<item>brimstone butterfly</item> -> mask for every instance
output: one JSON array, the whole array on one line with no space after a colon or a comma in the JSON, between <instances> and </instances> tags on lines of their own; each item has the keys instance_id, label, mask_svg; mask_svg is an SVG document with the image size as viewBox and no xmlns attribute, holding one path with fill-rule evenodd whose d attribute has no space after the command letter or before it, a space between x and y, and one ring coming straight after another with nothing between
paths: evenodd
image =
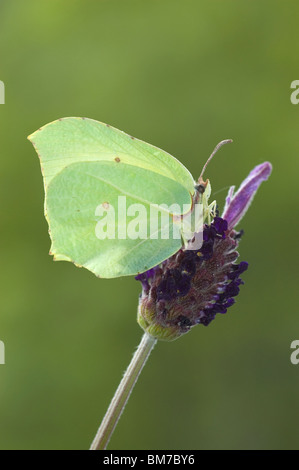
<instances>
[{"instance_id":1,"label":"brimstone butterfly","mask_svg":"<svg viewBox=\"0 0 299 470\"><path fill-rule=\"evenodd\" d=\"M183 235L175 238L171 236L174 229L175 221L192 212L195 200L199 200L203 207L204 218L209 217L215 208L215 203L207 205L211 190L209 182L204 183L202 179L196 184L190 172L174 157L160 149L130 136L123 132L106 124L87 118L70 117L57 120L43 127L28 137L34 146L40 158L45 190L45 215L49 225L49 231L52 243L50 252L56 260L65 260L74 262L77 266L87 268L99 277L110 278L141 273L159 264L179 250L186 241ZM176 209L164 210L164 226L158 226L154 236L144 231L144 227L148 227L160 210L160 204L169 207L176 203ZM168 224L169 237L163 238L162 232ZM105 218L107 237L103 237L104 227L103 222ZM134 210L141 205L145 208L145 212Z\"/></svg>"}]
</instances>

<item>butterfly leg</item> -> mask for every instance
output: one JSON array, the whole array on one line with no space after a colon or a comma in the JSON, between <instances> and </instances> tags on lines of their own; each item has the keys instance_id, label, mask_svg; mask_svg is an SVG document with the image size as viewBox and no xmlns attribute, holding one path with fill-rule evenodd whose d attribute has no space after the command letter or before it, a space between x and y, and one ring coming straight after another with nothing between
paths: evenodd
<instances>
[{"instance_id":1,"label":"butterfly leg","mask_svg":"<svg viewBox=\"0 0 299 470\"><path fill-rule=\"evenodd\" d=\"M212 219L216 216L216 212L217 206L216 200L215 200L208 206L207 210L208 214L207 212L208 225L210 225L212 221Z\"/></svg>"}]
</instances>

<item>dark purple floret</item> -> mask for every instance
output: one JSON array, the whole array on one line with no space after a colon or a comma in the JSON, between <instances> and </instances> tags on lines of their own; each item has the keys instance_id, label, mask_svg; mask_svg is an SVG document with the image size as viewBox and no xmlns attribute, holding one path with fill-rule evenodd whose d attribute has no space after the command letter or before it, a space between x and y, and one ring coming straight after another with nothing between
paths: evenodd
<instances>
[{"instance_id":1,"label":"dark purple floret","mask_svg":"<svg viewBox=\"0 0 299 470\"><path fill-rule=\"evenodd\" d=\"M232 271L229 275L229 278L232 279L232 280L237 278L244 272L248 269L248 263L244 261L243 261L238 265L233 265L232 267Z\"/></svg>"},{"instance_id":2,"label":"dark purple floret","mask_svg":"<svg viewBox=\"0 0 299 470\"><path fill-rule=\"evenodd\" d=\"M231 298L228 298L224 304L225 307L228 308L234 304L235 303L235 299Z\"/></svg>"},{"instance_id":3,"label":"dark purple floret","mask_svg":"<svg viewBox=\"0 0 299 470\"><path fill-rule=\"evenodd\" d=\"M213 255L214 239L210 238L208 240L204 240L202 246L198 252L197 261L201 261L210 259L212 256Z\"/></svg>"},{"instance_id":4,"label":"dark purple floret","mask_svg":"<svg viewBox=\"0 0 299 470\"><path fill-rule=\"evenodd\" d=\"M203 231L203 241L206 242L212 240L214 240L217 235L217 231L213 224L209 226L206 226Z\"/></svg>"},{"instance_id":5,"label":"dark purple floret","mask_svg":"<svg viewBox=\"0 0 299 470\"><path fill-rule=\"evenodd\" d=\"M176 296L179 297L183 297L187 295L191 287L191 281L192 277L188 275L182 275L176 287Z\"/></svg>"},{"instance_id":6,"label":"dark purple floret","mask_svg":"<svg viewBox=\"0 0 299 470\"><path fill-rule=\"evenodd\" d=\"M157 287L156 292L157 300L169 300L187 295L190 289L192 276L195 272L195 268L191 268L191 263L188 263L188 267L190 268L190 272L187 272L184 266L179 269L171 269L166 272L163 279Z\"/></svg>"},{"instance_id":7,"label":"dark purple floret","mask_svg":"<svg viewBox=\"0 0 299 470\"><path fill-rule=\"evenodd\" d=\"M195 259L189 259L186 257L181 263L180 267L181 269L182 274L184 274L192 277L195 273L196 269L196 263Z\"/></svg>"},{"instance_id":8,"label":"dark purple floret","mask_svg":"<svg viewBox=\"0 0 299 470\"><path fill-rule=\"evenodd\" d=\"M150 288L150 285L149 285L147 272L139 274L136 277L135 275L135 279L141 282L143 290L144 290L147 294Z\"/></svg>"},{"instance_id":9,"label":"dark purple floret","mask_svg":"<svg viewBox=\"0 0 299 470\"><path fill-rule=\"evenodd\" d=\"M141 273L136 276L135 277L136 280L140 281L144 290L145 292L146 290L147 294L150 288L150 284L149 280L155 276L156 272L156 270L160 267L156 266L158 267L154 267L147 271L143 273Z\"/></svg>"},{"instance_id":10,"label":"dark purple floret","mask_svg":"<svg viewBox=\"0 0 299 470\"><path fill-rule=\"evenodd\" d=\"M230 297L234 297L238 295L239 293L239 288L237 284L233 280L227 287L225 291L226 296Z\"/></svg>"},{"instance_id":11,"label":"dark purple floret","mask_svg":"<svg viewBox=\"0 0 299 470\"><path fill-rule=\"evenodd\" d=\"M151 268L150 270L146 271L146 274L148 278L150 278L154 276L155 275L156 267Z\"/></svg>"},{"instance_id":12,"label":"dark purple floret","mask_svg":"<svg viewBox=\"0 0 299 470\"><path fill-rule=\"evenodd\" d=\"M225 233L228 227L228 222L220 217L215 217L213 221L213 224L215 228L216 232L224 238L225 237Z\"/></svg>"},{"instance_id":13,"label":"dark purple floret","mask_svg":"<svg viewBox=\"0 0 299 470\"><path fill-rule=\"evenodd\" d=\"M168 301L174 298L175 298L175 281L173 277L171 276L167 276L157 287L156 293L157 299L158 300L162 300Z\"/></svg>"},{"instance_id":14,"label":"dark purple floret","mask_svg":"<svg viewBox=\"0 0 299 470\"><path fill-rule=\"evenodd\" d=\"M208 326L211 322L211 321L215 319L216 313L213 313L209 312L211 313L207 313L197 322L205 326Z\"/></svg>"}]
</instances>

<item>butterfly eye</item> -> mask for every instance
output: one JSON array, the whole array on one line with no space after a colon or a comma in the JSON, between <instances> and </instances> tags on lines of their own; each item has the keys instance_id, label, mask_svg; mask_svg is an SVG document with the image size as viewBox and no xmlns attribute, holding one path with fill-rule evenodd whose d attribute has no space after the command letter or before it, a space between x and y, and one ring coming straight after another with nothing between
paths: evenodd
<instances>
[{"instance_id":1,"label":"butterfly eye","mask_svg":"<svg viewBox=\"0 0 299 470\"><path fill-rule=\"evenodd\" d=\"M199 185L195 185L195 190L196 190L201 194L203 194L205 192L206 186L202 184L197 184Z\"/></svg>"}]
</instances>

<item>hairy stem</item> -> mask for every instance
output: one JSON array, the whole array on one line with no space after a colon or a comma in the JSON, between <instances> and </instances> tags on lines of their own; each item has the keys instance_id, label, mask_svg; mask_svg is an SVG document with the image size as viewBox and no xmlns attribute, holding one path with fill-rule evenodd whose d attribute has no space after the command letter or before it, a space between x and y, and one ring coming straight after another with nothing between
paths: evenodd
<instances>
[{"instance_id":1,"label":"hairy stem","mask_svg":"<svg viewBox=\"0 0 299 470\"><path fill-rule=\"evenodd\" d=\"M106 449L113 432L122 413L141 371L143 368L153 348L157 341L155 338L146 333L145 333L142 338L140 343L118 387L94 439L89 450L101 450Z\"/></svg>"}]
</instances>

